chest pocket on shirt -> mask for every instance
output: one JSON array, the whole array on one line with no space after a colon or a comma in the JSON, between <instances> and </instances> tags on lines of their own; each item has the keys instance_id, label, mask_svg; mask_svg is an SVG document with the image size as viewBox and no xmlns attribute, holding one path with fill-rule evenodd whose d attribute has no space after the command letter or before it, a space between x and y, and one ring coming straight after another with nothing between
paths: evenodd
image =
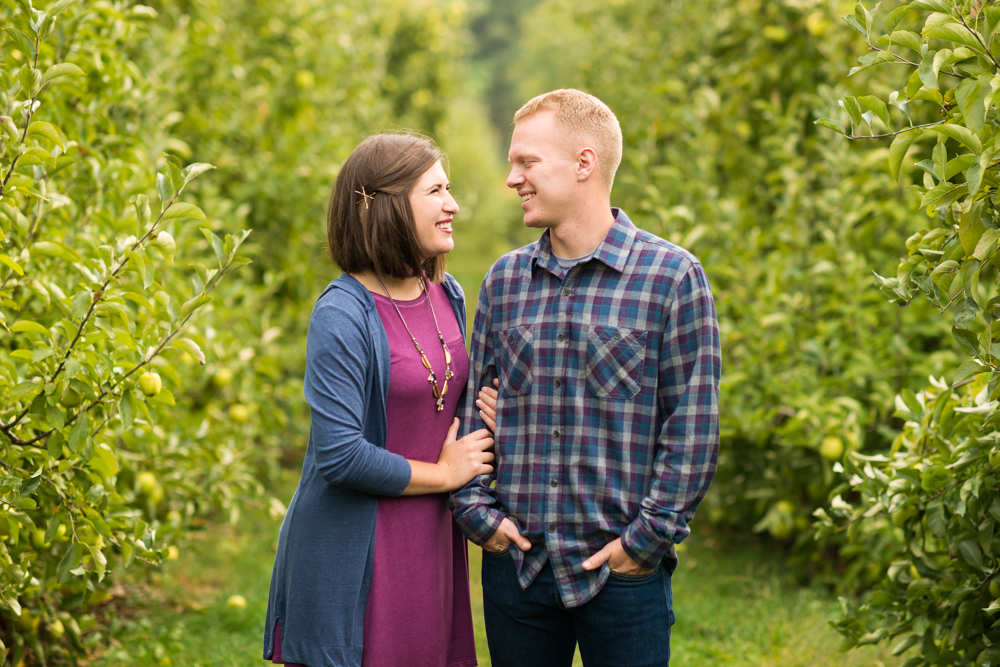
<instances>
[{"instance_id":1,"label":"chest pocket on shirt","mask_svg":"<svg viewBox=\"0 0 1000 667\"><path fill-rule=\"evenodd\" d=\"M623 328L600 326L595 326L590 329L588 341L586 371L588 385L592 393L599 398L616 399L630 399L636 395L641 387L646 351L647 332Z\"/></svg>"},{"instance_id":2,"label":"chest pocket on shirt","mask_svg":"<svg viewBox=\"0 0 1000 667\"><path fill-rule=\"evenodd\" d=\"M499 364L500 394L506 397L523 395L530 390L533 380L532 368L533 338L530 326L516 326L503 331L501 335L501 346Z\"/></svg>"}]
</instances>

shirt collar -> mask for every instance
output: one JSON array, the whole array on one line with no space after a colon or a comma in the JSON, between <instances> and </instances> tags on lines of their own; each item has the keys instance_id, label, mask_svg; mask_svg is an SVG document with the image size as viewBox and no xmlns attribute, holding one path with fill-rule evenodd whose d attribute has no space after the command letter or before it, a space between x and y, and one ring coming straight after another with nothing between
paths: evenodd
<instances>
[{"instance_id":1,"label":"shirt collar","mask_svg":"<svg viewBox=\"0 0 1000 667\"><path fill-rule=\"evenodd\" d=\"M611 212L616 217L613 225L604 239L594 252L591 258L601 261L611 268L619 272L623 271L626 265L637 230L635 226L621 209L612 206ZM559 265L552 250L550 235L550 231L546 229L535 246L532 256L532 266L537 265L552 273L561 279L565 277L565 272Z\"/></svg>"}]
</instances>

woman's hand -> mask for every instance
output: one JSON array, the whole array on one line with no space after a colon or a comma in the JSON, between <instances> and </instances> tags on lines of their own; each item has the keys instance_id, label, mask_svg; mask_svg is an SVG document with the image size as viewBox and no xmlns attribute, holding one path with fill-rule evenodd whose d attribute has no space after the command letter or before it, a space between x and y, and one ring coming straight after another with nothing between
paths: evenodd
<instances>
[{"instance_id":1,"label":"woman's hand","mask_svg":"<svg viewBox=\"0 0 1000 667\"><path fill-rule=\"evenodd\" d=\"M480 429L456 441L460 421L456 418L453 422L441 450L437 464L443 471L447 491L457 490L477 476L492 472L494 456L492 449L494 441L491 433L485 429Z\"/></svg>"},{"instance_id":2,"label":"woman's hand","mask_svg":"<svg viewBox=\"0 0 1000 667\"><path fill-rule=\"evenodd\" d=\"M476 403L481 417L489 430L495 433L498 392L496 388L485 387L480 390ZM494 383L495 387L499 387L499 380L495 378Z\"/></svg>"}]
</instances>

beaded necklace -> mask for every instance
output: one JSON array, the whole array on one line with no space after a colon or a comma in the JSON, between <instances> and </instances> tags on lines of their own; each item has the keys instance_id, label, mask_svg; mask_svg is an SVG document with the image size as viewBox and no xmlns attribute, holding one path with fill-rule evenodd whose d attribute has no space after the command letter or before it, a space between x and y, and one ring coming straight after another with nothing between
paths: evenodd
<instances>
[{"instance_id":1,"label":"beaded necklace","mask_svg":"<svg viewBox=\"0 0 1000 667\"><path fill-rule=\"evenodd\" d=\"M442 411L446 394L448 390L448 381L454 376L450 365L452 360L450 351L445 341L437 320L431 297L426 285L426 278L422 277L421 282L422 292L426 295L428 304L430 308L440 342L443 350L446 363L445 379L442 387L438 386L435 373L428 359L421 346L409 328L398 306L376 272L372 271L400 318L407 332L421 357L422 364L430 372L427 381L431 384L433 393L436 399L436 411Z\"/></svg>"}]
</instances>

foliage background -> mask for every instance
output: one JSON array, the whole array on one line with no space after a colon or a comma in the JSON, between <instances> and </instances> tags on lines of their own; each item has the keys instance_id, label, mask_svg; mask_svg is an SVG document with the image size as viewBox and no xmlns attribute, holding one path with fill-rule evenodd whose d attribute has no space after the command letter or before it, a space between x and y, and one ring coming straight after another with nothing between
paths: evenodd
<instances>
[{"instance_id":1,"label":"foliage background","mask_svg":"<svg viewBox=\"0 0 1000 667\"><path fill-rule=\"evenodd\" d=\"M498 254L533 240L503 184L511 115L530 96L558 87L579 87L604 99L621 119L626 145L612 200L640 225L693 251L703 261L715 291L723 334L723 438L718 477L697 518L730 530L760 533L786 550L797 576L858 592L884 581L898 555L899 538L884 521L867 531L810 528L815 509L833 512L831 498L860 496L835 469L845 452L877 453L889 450L908 416L896 416L895 396L953 372L961 357L947 323L921 298L901 310L872 286L872 271L892 276L906 239L929 223L886 166L888 144L857 146L814 125L815 119L838 114L837 98L871 92L884 98L899 84L874 70L846 76L867 47L839 18L856 8L844 0L719 0L709 12L675 0L415 0L283 0L279 2L188 0L141 5L125 0L82 0L67 8L55 35L49 59L65 58L81 67L84 82L58 86L37 113L93 154L76 156L72 200L43 238L98 252L81 237L115 238L124 227L129 196L154 192L155 171L167 169L162 155L216 166L183 192L206 216L171 227L183 262L162 269L164 285L190 292L190 260L212 256L199 225L220 232L253 229L238 253L254 262L223 282L186 333L206 355L203 368L178 352L156 366L177 405L158 407L158 427L119 423L101 437L122 468L112 479L132 517L149 523L151 549L164 554L213 521L236 520L247 503L280 515L284 508L272 495L281 470L300 466L308 425L301 384L306 326L314 298L336 274L323 250L326 196L341 163L360 139L373 132L406 128L428 133L446 149L461 213L449 265L470 296ZM104 544L110 574L99 582L92 572L72 603L53 572L73 541L37 548L9 536L2 547L39 585L0 580L40 621L19 624L12 606L0 611L0 640L34 661L49 646L60 656L57 620L77 623L75 650L101 645L100 629L88 631L124 561L120 547ZM4 32L2 47L6 109L19 95L17 39ZM0 355L16 386L28 370L8 356L27 345L24 337L0 331ZM1 0L0 23L28 29L25 2ZM71 267L45 259L42 280L70 280ZM100 193L104 215L80 215L94 192ZM4 253L19 245L15 221L5 225ZM22 456L17 446L0 442L4 462ZM143 490L141 473L153 473L158 491ZM58 503L53 496L37 523L46 524ZM3 302L8 326L22 312Z\"/></svg>"}]
</instances>

